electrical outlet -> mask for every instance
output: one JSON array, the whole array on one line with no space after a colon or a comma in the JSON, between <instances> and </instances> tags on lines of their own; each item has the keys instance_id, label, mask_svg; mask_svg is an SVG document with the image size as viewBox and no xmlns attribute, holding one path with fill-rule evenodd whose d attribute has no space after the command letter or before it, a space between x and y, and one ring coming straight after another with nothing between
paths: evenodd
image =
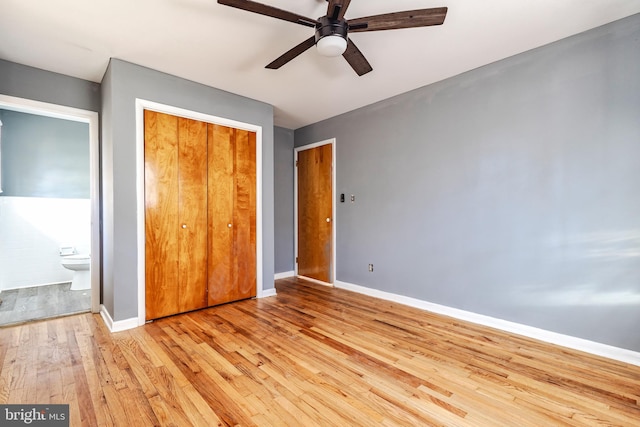
<instances>
[{"instance_id":1,"label":"electrical outlet","mask_svg":"<svg viewBox=\"0 0 640 427\"><path fill-rule=\"evenodd\" d=\"M368 267L369 272L373 272L374 271L373 268L373 264L369 264Z\"/></svg>"}]
</instances>

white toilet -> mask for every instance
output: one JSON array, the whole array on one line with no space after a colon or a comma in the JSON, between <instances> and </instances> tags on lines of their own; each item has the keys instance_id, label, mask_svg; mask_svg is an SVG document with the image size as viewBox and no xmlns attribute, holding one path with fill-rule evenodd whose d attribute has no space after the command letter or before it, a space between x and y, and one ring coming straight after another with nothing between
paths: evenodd
<instances>
[{"instance_id":1,"label":"white toilet","mask_svg":"<svg viewBox=\"0 0 640 427\"><path fill-rule=\"evenodd\" d=\"M61 265L65 268L74 271L70 290L83 290L90 289L91 285L90 268L90 254L77 254L75 248L71 247L60 247Z\"/></svg>"}]
</instances>

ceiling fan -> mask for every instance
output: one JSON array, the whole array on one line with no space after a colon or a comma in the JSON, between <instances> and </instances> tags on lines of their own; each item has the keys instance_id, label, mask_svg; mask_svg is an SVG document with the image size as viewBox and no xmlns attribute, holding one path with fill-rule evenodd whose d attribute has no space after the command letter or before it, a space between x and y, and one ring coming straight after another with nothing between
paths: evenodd
<instances>
[{"instance_id":1,"label":"ceiling fan","mask_svg":"<svg viewBox=\"0 0 640 427\"><path fill-rule=\"evenodd\" d=\"M278 69L315 45L319 53L325 56L335 56L342 55L360 77L373 70L371 65L349 37L347 33L387 30L430 26L443 24L447 11L447 7L423 9L389 13L348 20L343 18L351 0L328 0L327 14L316 19L309 18L267 5L248 0L218 0L219 4L225 5L310 27L315 27L315 35L289 50L265 67L271 69Z\"/></svg>"}]
</instances>

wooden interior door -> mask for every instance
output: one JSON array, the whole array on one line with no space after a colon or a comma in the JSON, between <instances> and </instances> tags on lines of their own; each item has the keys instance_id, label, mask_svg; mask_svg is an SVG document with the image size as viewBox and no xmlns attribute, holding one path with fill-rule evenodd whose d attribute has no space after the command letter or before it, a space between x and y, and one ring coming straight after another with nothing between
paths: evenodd
<instances>
[{"instance_id":1,"label":"wooden interior door","mask_svg":"<svg viewBox=\"0 0 640 427\"><path fill-rule=\"evenodd\" d=\"M144 115L145 143L145 227L146 320L153 319L204 307L206 303L206 266L207 243L206 230L207 218L206 193L207 177L206 168L207 136L205 123L146 110Z\"/></svg>"},{"instance_id":2,"label":"wooden interior door","mask_svg":"<svg viewBox=\"0 0 640 427\"><path fill-rule=\"evenodd\" d=\"M209 214L209 243L208 262L209 268L208 291L208 305L215 305L256 296L256 133L219 125L208 124L209 165L209 181L208 192Z\"/></svg>"},{"instance_id":3,"label":"wooden interior door","mask_svg":"<svg viewBox=\"0 0 640 427\"><path fill-rule=\"evenodd\" d=\"M313 148L299 151L297 160L298 206L298 235L297 274L303 276L328 283L332 283L333 226L332 197L332 143Z\"/></svg>"}]
</instances>

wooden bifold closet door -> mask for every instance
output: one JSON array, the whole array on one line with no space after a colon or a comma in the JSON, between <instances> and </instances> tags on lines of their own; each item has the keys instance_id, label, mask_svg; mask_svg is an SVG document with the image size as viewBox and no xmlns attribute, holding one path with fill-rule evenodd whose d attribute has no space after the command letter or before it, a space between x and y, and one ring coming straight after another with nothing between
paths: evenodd
<instances>
[{"instance_id":1,"label":"wooden bifold closet door","mask_svg":"<svg viewBox=\"0 0 640 427\"><path fill-rule=\"evenodd\" d=\"M144 115L145 123L145 204L146 320L152 319L255 296L256 276L256 222L255 133L146 110Z\"/></svg>"},{"instance_id":2,"label":"wooden bifold closet door","mask_svg":"<svg viewBox=\"0 0 640 427\"><path fill-rule=\"evenodd\" d=\"M254 132L217 125L208 124L209 161L209 175L208 198L210 216L209 227L209 248L208 305L214 305L254 297L256 293L256 183L255 179L256 161L256 140Z\"/></svg>"}]
</instances>

